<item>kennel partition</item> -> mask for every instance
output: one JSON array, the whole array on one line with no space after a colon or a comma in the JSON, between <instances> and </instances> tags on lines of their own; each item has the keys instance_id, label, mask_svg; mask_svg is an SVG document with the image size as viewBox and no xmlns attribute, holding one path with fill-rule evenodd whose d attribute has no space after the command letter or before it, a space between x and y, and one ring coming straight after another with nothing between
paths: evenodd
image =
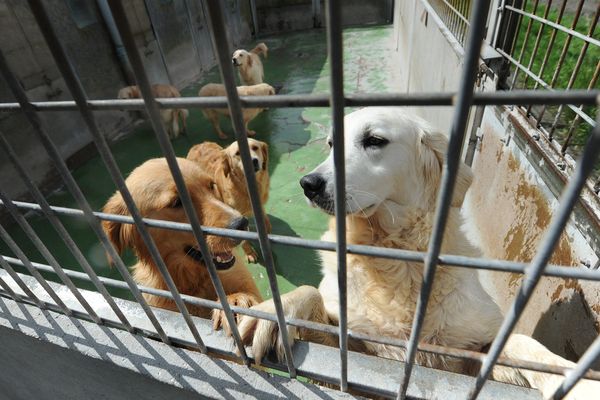
<instances>
[{"instance_id":1,"label":"kennel partition","mask_svg":"<svg viewBox=\"0 0 600 400\"><path fill-rule=\"evenodd\" d=\"M281 95L270 97L238 98L221 1L208 0L205 5L214 48L223 50L216 53L227 94L226 98L200 98L154 99L121 1L108 1L143 99L137 100L89 100L76 72L48 17L46 7L40 0L29 0L30 7L75 101L29 102L23 89L6 62L4 54L0 52L0 71L18 102L0 104L0 110L22 110L58 169L67 188L76 199L80 209L69 209L48 204L6 139L0 134L0 145L35 199L35 203L12 200L0 189L0 201L48 261L47 265L30 261L4 228L0 227L0 236L18 257L0 256L0 264L15 284L0 278L3 295L20 302L160 340L166 344L191 347L202 352L238 357L224 345L206 337L206 333L186 311L185 303L225 310L241 362L247 365L253 360L242 345L232 312L272 320L282 327L289 325L323 331L339 337L339 372L301 369L287 338L287 329L280 329L284 339L285 365L267 359L267 366L286 371L291 378L302 375L339 386L342 391L353 389L371 394L403 398L415 396L408 392L416 351L422 351L481 361L482 366L475 380L467 382L469 399L477 398L487 381L494 365L499 364L567 375L553 398L562 398L586 372L600 353L600 338L594 342L573 370L551 365L502 359L500 353L542 275L600 282L600 275L596 270L552 265L548 262L579 196L594 168L594 163L600 149L600 129L583 108L598 106L600 92L595 89L597 70L586 90L573 90L571 83L565 89L549 90L518 90L517 72L512 77L511 90L491 93L474 92L480 69L480 45L484 39L486 25L504 35L501 47L495 46L504 58L533 79L537 87L552 88L522 65L523 56L514 57L517 27L511 23L511 18L533 17L515 2L495 2L490 14L490 1L465 2L442 1L449 11L446 24L460 43L464 43L464 64L458 93L345 94L343 87L343 62L341 12L342 2L333 0L326 3L327 33L331 75L330 93L326 95ZM418 106L455 105L455 109L431 242L427 253L347 244L345 238L345 204L336 200L337 243L267 234L242 118L241 107L331 107L336 199L345 198L343 130L344 107L374 105ZM565 156L575 124L584 123L593 128L551 223L542 246L531 264L441 254L441 244L462 149L466 140L469 111L472 106L516 105L530 112L534 106L559 106L554 119L567 107L578 117L568 128L563 144ZM160 108L198 108L228 105L245 172L257 225L257 234L200 226L159 114ZM488 354L417 343L437 264L520 273L526 278ZM146 110L174 178L190 223L186 224L142 218L129 193L106 140L99 131L94 111L114 109ZM346 315L345 254L359 254L424 263L424 279L409 340L369 336L348 330ZM340 324L337 328L307 321L286 319L283 312L271 247L275 243L337 252L340 304ZM80 113L93 137L97 149L126 202L132 218L95 212L77 185L55 144L49 138L39 113L74 109ZM207 234L259 241L277 311L274 315L228 305L205 240ZM148 226L193 232L199 244L220 300L216 302L180 294L170 278L152 239L147 232ZM100 227L100 220L109 220L136 225L169 287L166 291L136 285L128 270ZM348 380L348 337L406 348L406 363L393 377L401 383L395 393L388 388L390 383ZM124 282L97 276L56 216L67 215L86 220L124 278ZM86 273L76 272L58 264L19 211L30 210L43 213L67 245ZM150 308L143 299L142 292L175 299L182 319L193 340L184 339L165 326L161 311ZM150 323L141 323L107 292L106 286L129 289ZM70 279L90 280L117 318L101 315ZM54 271L83 309L67 304L59 294L60 286L48 283L39 271ZM592 46L600 46L592 35L582 35L572 29L558 28L542 17L546 24ZM23 265L34 278L19 275L11 265ZM54 302L45 301L32 287L39 285ZM586 376L600 381L600 373L591 371ZM550 138L556 127L543 130ZM512 38L505 30L514 26ZM503 50L509 40L511 51Z\"/></svg>"}]
</instances>

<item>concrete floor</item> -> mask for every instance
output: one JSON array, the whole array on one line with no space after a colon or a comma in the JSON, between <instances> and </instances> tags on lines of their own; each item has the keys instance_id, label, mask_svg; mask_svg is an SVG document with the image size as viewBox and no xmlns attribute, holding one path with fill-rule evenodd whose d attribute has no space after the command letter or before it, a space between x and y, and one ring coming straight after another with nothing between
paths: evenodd
<instances>
[{"instance_id":1,"label":"concrete floor","mask_svg":"<svg viewBox=\"0 0 600 400\"><path fill-rule=\"evenodd\" d=\"M321 212L307 205L298 180L326 157L328 150L324 140L330 126L330 111L326 108L296 108L292 109L271 109L262 113L249 126L257 132L256 138L270 143L270 161L271 187L270 198L266 208L273 226L273 233L313 239L318 239L327 226L327 217ZM281 93L327 93L329 85L329 66L327 58L325 31L314 30L275 36L263 39L269 47L269 57L264 62L266 83L283 86ZM344 78L346 92L383 92L395 86L390 82L396 79L394 69L396 64L391 57L393 29L390 25L349 29L344 32ZM318 255L314 251L285 246L275 245L274 250L280 288L284 293L301 284L317 285L320 280ZM149 125L144 122L129 136L113 145L113 153L124 175L149 158L159 157L161 153ZM73 173L83 191L94 209L100 210L115 188L99 157L95 157ZM119 278L118 273L109 268L102 247L84 221L63 217L63 221L88 259L101 275ZM188 136L176 139L173 144L177 155L184 157L191 145L204 141L215 141L227 146L234 137L229 123L222 119L222 126L232 139L220 141L200 111L192 109L188 122ZM30 222L61 264L67 268L80 269L55 233L41 217L31 217ZM45 262L18 227L12 226L11 234L33 261ZM216 68L207 73L202 81L183 90L184 97L196 95L199 87L209 82L220 82L220 75ZM252 264L251 270L265 296L270 297L265 269L261 264ZM77 207L67 192L59 192L48 198L52 205ZM129 253L125 260L130 266L135 261ZM127 293L112 291L117 295L129 297ZM0 243L0 250L5 254L10 254Z\"/></svg>"}]
</instances>

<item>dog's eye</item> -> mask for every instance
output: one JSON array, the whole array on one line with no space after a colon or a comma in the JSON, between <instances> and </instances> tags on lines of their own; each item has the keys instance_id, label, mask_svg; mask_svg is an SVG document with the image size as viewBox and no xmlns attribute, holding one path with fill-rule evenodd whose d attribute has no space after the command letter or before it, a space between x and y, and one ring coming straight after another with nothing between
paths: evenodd
<instances>
[{"instance_id":1,"label":"dog's eye","mask_svg":"<svg viewBox=\"0 0 600 400\"><path fill-rule=\"evenodd\" d=\"M386 139L378 136L367 136L369 137L365 137L362 143L364 148L367 148L382 147L388 144L389 140Z\"/></svg>"},{"instance_id":2,"label":"dog's eye","mask_svg":"<svg viewBox=\"0 0 600 400\"><path fill-rule=\"evenodd\" d=\"M183 205L182 204L180 197L176 197L172 202L170 206L172 208L179 208Z\"/></svg>"},{"instance_id":3,"label":"dog's eye","mask_svg":"<svg viewBox=\"0 0 600 400\"><path fill-rule=\"evenodd\" d=\"M239 149L235 154L235 156L240 156L240 154Z\"/></svg>"}]
</instances>

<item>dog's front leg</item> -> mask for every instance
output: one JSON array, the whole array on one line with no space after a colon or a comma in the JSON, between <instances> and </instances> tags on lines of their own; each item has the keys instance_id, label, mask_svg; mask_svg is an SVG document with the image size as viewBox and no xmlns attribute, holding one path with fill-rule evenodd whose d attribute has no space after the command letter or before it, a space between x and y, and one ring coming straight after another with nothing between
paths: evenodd
<instances>
[{"instance_id":1,"label":"dog's front leg","mask_svg":"<svg viewBox=\"0 0 600 400\"><path fill-rule=\"evenodd\" d=\"M246 316L242 316L238 326L244 343L252 345L252 352L257 364L260 364L261 360L270 350L275 349L278 359L284 360L284 344L276 322ZM285 318L303 319L328 324L329 321L320 292L312 286L302 286L282 296L282 302ZM327 335L320 332L288 326L288 336L291 345L296 338L319 342L325 344L335 344L335 338L331 338ZM272 299L252 307L252 309L275 314L275 307Z\"/></svg>"},{"instance_id":2,"label":"dog's front leg","mask_svg":"<svg viewBox=\"0 0 600 400\"><path fill-rule=\"evenodd\" d=\"M252 293L238 292L239 293L234 293L227 296L227 301L229 305L246 308L249 308L260 303L261 299ZM215 309L212 312L213 329L217 330L222 327L226 335L231 336L231 328L227 321L225 313L223 310ZM234 313L236 319L236 323L240 322L242 315Z\"/></svg>"}]
</instances>

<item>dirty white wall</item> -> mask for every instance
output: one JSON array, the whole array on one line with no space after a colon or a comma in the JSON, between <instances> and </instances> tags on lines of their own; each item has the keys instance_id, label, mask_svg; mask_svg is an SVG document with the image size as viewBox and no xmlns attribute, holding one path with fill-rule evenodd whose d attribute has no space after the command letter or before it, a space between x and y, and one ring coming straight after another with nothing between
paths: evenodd
<instances>
[{"instance_id":1,"label":"dirty white wall","mask_svg":"<svg viewBox=\"0 0 600 400\"><path fill-rule=\"evenodd\" d=\"M526 262L531 260L538 248L558 203L557 197L563 183L555 190L548 189L548 167L526 139L527 133L515 127L514 116L517 112L505 107L486 107L480 131L481 140L476 149L472 167L476 177L464 206L472 238L477 241L487 258ZM426 1L422 0L400 1L395 2L396 53L401 77L399 90L410 92L449 92L457 90L462 66L463 50ZM600 296L598 284L583 281L543 278L518 326L517 330L535 337L554 351L573 360L577 360L599 332ZM599 260L589 243L593 241L594 232L582 232L572 221L563 237L550 263L581 268L584 262L593 265ZM484 272L481 276L485 286L504 311L511 305L522 279L522 275L496 272ZM449 131L453 114L452 107L424 107L415 111L445 132ZM494 85L488 81L486 90L494 90Z\"/></svg>"}]
</instances>

